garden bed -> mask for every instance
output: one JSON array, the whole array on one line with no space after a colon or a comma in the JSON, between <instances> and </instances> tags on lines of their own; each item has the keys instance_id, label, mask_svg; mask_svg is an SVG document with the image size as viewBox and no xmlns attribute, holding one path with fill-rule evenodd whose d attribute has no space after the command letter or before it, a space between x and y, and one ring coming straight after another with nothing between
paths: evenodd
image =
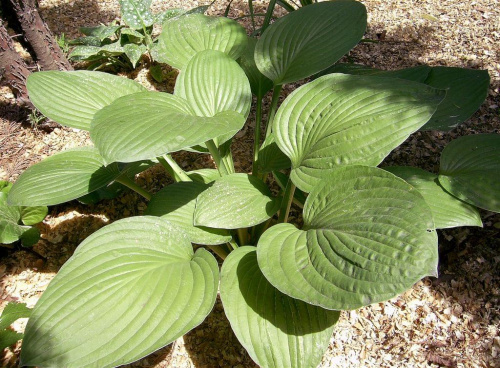
<instances>
[{"instance_id":1,"label":"garden bed","mask_svg":"<svg viewBox=\"0 0 500 368\"><path fill-rule=\"evenodd\" d=\"M388 301L342 314L320 367L500 367L500 216L483 211L484 229L462 228L440 232L440 278L426 278L402 295ZM450 132L417 132L386 159L385 164L408 164L436 172L443 147L455 137L476 133L500 133L499 89L500 85L500 55L495 48L500 42L500 11L491 1L483 0L457 5L456 1L407 0L379 1L363 1L368 10L368 28L365 38L379 41L360 44L348 55L353 62L385 69L398 69L422 64L452 66L489 70L491 81L489 95L480 110L464 124ZM40 227L42 239L33 249L43 257L24 251L4 251L0 263L1 287L1 309L9 301L25 302L32 307L57 271L71 255L79 243L97 229L117 219L142 214L147 203L135 193L126 193L116 199L89 206L75 202L51 207L49 215ZM43 129L18 109L11 93L6 87L2 87L0 130L0 179L14 181L24 169L45 157L67 148L88 145L90 141L86 133L68 128ZM232 332L219 299L213 311L204 323L162 350L132 365L136 367L251 367L255 366ZM53 32L72 38L78 36L77 27L111 22L118 14L118 1L51 1L40 1L41 11ZM236 171L249 173L254 125L248 124L236 137L233 143ZM168 175L158 166L140 175L137 183L153 192L159 191ZM209 157L192 154L179 154L175 159L185 168L195 169L213 165ZM152 89L167 89L172 87L156 84L149 76L146 69L140 67L130 76ZM197 2L153 1L155 10L202 5ZM234 2L229 15L234 18L248 13L246 2ZM4 366L15 366L19 351L18 346L13 352L4 352ZM208 12L219 15L224 12L227 2L217 1ZM254 1L256 12L261 13L266 4Z\"/></svg>"}]
</instances>

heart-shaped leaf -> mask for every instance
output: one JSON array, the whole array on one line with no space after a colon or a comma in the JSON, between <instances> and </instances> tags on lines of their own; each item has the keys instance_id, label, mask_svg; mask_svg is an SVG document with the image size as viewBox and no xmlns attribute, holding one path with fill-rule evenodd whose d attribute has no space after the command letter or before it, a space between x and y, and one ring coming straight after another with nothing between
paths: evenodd
<instances>
[{"instance_id":1,"label":"heart-shaped leaf","mask_svg":"<svg viewBox=\"0 0 500 368\"><path fill-rule=\"evenodd\" d=\"M189 62L186 67L178 77L176 83L174 95L184 98L188 103L195 115L206 117L212 117L219 113L227 111L236 111L246 119L250 111L252 96L248 79L238 63L222 52L214 50L205 50L197 53ZM218 144L222 144L232 138L235 133L230 133L218 138Z\"/></svg>"},{"instance_id":2,"label":"heart-shaped leaf","mask_svg":"<svg viewBox=\"0 0 500 368\"><path fill-rule=\"evenodd\" d=\"M297 89L289 95L277 111L272 130L278 146L291 160L292 164L291 180L301 190L308 192L337 165L354 164L371 165L376 166L395 148L427 122L444 96L445 92L417 83L400 79L338 74L330 74L317 79Z\"/></svg>"},{"instance_id":3,"label":"heart-shaped leaf","mask_svg":"<svg viewBox=\"0 0 500 368\"><path fill-rule=\"evenodd\" d=\"M105 161L94 147L86 147L69 150L53 155L30 167L20 175L10 191L8 199L9 204L24 206L54 205L78 198L110 183L121 174L116 164L106 165Z\"/></svg>"},{"instance_id":4,"label":"heart-shaped leaf","mask_svg":"<svg viewBox=\"0 0 500 368\"><path fill-rule=\"evenodd\" d=\"M398 176L413 186L420 192L431 209L436 229L450 228L461 226L478 226L482 227L482 223L480 215L478 211L475 207L468 204L449 194L439 183L437 175L418 168L410 167L398 167L386 167L384 169Z\"/></svg>"},{"instance_id":5,"label":"heart-shaped leaf","mask_svg":"<svg viewBox=\"0 0 500 368\"><path fill-rule=\"evenodd\" d=\"M193 220L197 196L207 189L209 185L196 182L180 182L167 186L154 195L148 205L145 215L160 216L178 226L187 233L191 242L196 244L213 245L221 244L229 242L232 238L229 232L225 230L194 226Z\"/></svg>"},{"instance_id":6,"label":"heart-shaped leaf","mask_svg":"<svg viewBox=\"0 0 500 368\"><path fill-rule=\"evenodd\" d=\"M158 41L158 60L169 64L178 69L183 70L194 55L200 51L209 49L216 50L226 53L230 57L236 60L243 52L246 46L247 38L245 29L235 21L225 17L211 17L196 13L192 13L169 20L163 24L163 29Z\"/></svg>"},{"instance_id":7,"label":"heart-shaped leaf","mask_svg":"<svg viewBox=\"0 0 500 368\"><path fill-rule=\"evenodd\" d=\"M255 50L255 62L260 71L277 85L298 81L314 74L332 65L360 41L366 28L366 9L361 2L338 0L337 1L318 3L301 8L280 18L267 29L257 43Z\"/></svg>"},{"instance_id":8,"label":"heart-shaped leaf","mask_svg":"<svg viewBox=\"0 0 500 368\"><path fill-rule=\"evenodd\" d=\"M250 175L237 173L225 176L214 182L212 186L203 192L198 197L194 217L194 224L197 226L204 226L223 229L234 229L250 227L261 223L273 216L277 211L279 207L279 203L277 199L272 197L270 190L262 181L255 177Z\"/></svg>"},{"instance_id":9,"label":"heart-shaped leaf","mask_svg":"<svg viewBox=\"0 0 500 368\"><path fill-rule=\"evenodd\" d=\"M121 13L121 17L125 24L129 26L134 29L143 29L153 25L154 22L153 15L149 9L151 4L151 0L120 0Z\"/></svg>"},{"instance_id":10,"label":"heart-shaped leaf","mask_svg":"<svg viewBox=\"0 0 500 368\"><path fill-rule=\"evenodd\" d=\"M240 58L239 63L241 67L245 72L250 83L251 89L253 94L257 96L257 99L261 99L265 94L273 88L273 82L259 71L255 62L254 55L257 39L249 37L247 42L247 46Z\"/></svg>"},{"instance_id":11,"label":"heart-shaped leaf","mask_svg":"<svg viewBox=\"0 0 500 368\"><path fill-rule=\"evenodd\" d=\"M44 115L60 124L75 128L86 130L90 130L90 124L95 113L105 106L109 105L116 99L124 95L147 90L143 86L136 82L126 78L100 72L80 71L71 72L53 71L45 71L31 74L28 78L27 84L30 100Z\"/></svg>"},{"instance_id":12,"label":"heart-shaped leaf","mask_svg":"<svg viewBox=\"0 0 500 368\"><path fill-rule=\"evenodd\" d=\"M218 265L214 257L203 248L194 253L188 237L174 225L159 217L135 217L118 221L97 231L84 241L55 277L36 305L26 328L21 359L23 366L94 367L113 367L135 361L168 344L201 323L214 306L218 284Z\"/></svg>"},{"instance_id":13,"label":"heart-shaped leaf","mask_svg":"<svg viewBox=\"0 0 500 368\"><path fill-rule=\"evenodd\" d=\"M446 146L442 153L440 164L439 183L444 187L446 191L472 205L494 212L500 212L500 187L499 183L500 163L500 134L477 134L458 138Z\"/></svg>"},{"instance_id":14,"label":"heart-shaped leaf","mask_svg":"<svg viewBox=\"0 0 500 368\"><path fill-rule=\"evenodd\" d=\"M436 276L438 260L437 237L429 208L420 194L412 187L401 179L381 169L361 166L343 166L334 170L317 185L307 198L304 207L304 227L301 231L291 224L280 224L270 228L260 238L257 249L259 266L267 279L283 293L311 304L334 310L353 309L392 298L407 289L424 276L431 275Z\"/></svg>"},{"instance_id":15,"label":"heart-shaped leaf","mask_svg":"<svg viewBox=\"0 0 500 368\"><path fill-rule=\"evenodd\" d=\"M295 367L317 367L329 343L336 322L339 316L339 312L323 309L292 298L280 292L266 280L257 264L256 248L244 246L237 249L226 258L222 267L220 292L225 312L238 339L255 362L260 366L270 368Z\"/></svg>"},{"instance_id":16,"label":"heart-shaped leaf","mask_svg":"<svg viewBox=\"0 0 500 368\"><path fill-rule=\"evenodd\" d=\"M48 208L45 206L32 206L26 207L22 206L20 210L21 210L21 220L24 225L33 225L43 221L46 216L48 212Z\"/></svg>"},{"instance_id":17,"label":"heart-shaped leaf","mask_svg":"<svg viewBox=\"0 0 500 368\"><path fill-rule=\"evenodd\" d=\"M96 114L91 126L91 137L101 153L108 161L127 162L143 160L184 149L227 134L234 134L244 126L245 118L236 112L230 111L220 113L212 117L199 117L194 115L186 100L170 94L154 92L142 92L122 97L103 109Z\"/></svg>"},{"instance_id":18,"label":"heart-shaped leaf","mask_svg":"<svg viewBox=\"0 0 500 368\"><path fill-rule=\"evenodd\" d=\"M31 313L31 309L27 307L25 303L9 302L5 307L0 316L0 330L1 330L6 328L18 319L22 318L26 318L30 317Z\"/></svg>"}]
</instances>

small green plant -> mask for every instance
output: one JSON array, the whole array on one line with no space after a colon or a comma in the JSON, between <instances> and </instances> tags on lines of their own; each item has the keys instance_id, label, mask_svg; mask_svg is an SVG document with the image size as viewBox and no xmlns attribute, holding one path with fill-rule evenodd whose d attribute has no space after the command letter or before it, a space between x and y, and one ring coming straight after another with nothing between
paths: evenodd
<instances>
[{"instance_id":1,"label":"small green plant","mask_svg":"<svg viewBox=\"0 0 500 368\"><path fill-rule=\"evenodd\" d=\"M9 302L5 307L0 316L0 351L14 344L23 338L23 334L15 331L8 327L17 320L23 318L28 318L31 314L31 309L26 307L26 304L21 303Z\"/></svg>"},{"instance_id":2,"label":"small green plant","mask_svg":"<svg viewBox=\"0 0 500 368\"><path fill-rule=\"evenodd\" d=\"M35 108L34 109L33 108L28 116L28 121L33 129L38 127L40 123L44 122L46 119L46 117L42 114Z\"/></svg>"},{"instance_id":3,"label":"small green plant","mask_svg":"<svg viewBox=\"0 0 500 368\"><path fill-rule=\"evenodd\" d=\"M182 15L164 23L157 47L158 58L181 71L172 94L148 91L135 81L99 72L41 72L30 75L27 84L31 100L46 116L64 125L89 131L95 146L70 150L50 157L26 170L10 190L9 203L56 205L120 183L136 191L150 202L144 215L115 221L87 238L55 277L37 304L27 326L21 356L22 366L109 367L130 363L166 345L201 323L212 309L219 289L226 315L236 335L254 361L262 367L314 367L320 362L341 310L350 310L395 297L426 275L437 276L438 250L436 229L455 226L482 226L476 206L500 212L500 192L496 184L500 144L499 135L479 135L455 140L444 150L438 175L411 168L377 168L387 155L419 129L451 129L476 110L486 95L488 74L453 68L427 68L386 73L370 70L369 75L333 73L320 76L296 89L279 105L282 85L306 79L330 67L361 40L366 26L366 9L360 2L339 0L308 5L273 22L258 40L247 37L245 30L233 20L196 14ZM232 137L243 127L251 109L253 96L257 97L253 173L235 173L230 146ZM130 174L150 160L161 163L176 182L153 194L138 186ZM170 155L182 149L212 155L217 168L185 172ZM292 202L302 214L303 226L287 222ZM263 96L273 90L267 118L263 123ZM281 187L281 193L273 195L268 184L272 176ZM209 248L224 260L221 271ZM266 134L261 140L261 125Z\"/></svg>"},{"instance_id":4,"label":"small green plant","mask_svg":"<svg viewBox=\"0 0 500 368\"><path fill-rule=\"evenodd\" d=\"M13 184L6 181L0 181L0 245L8 247L11 247L13 243L20 241L23 246L30 247L38 242L40 235L39 231L36 227L32 226L44 220L48 210L46 206L11 206L7 204L7 200L8 194Z\"/></svg>"},{"instance_id":5,"label":"small green plant","mask_svg":"<svg viewBox=\"0 0 500 368\"><path fill-rule=\"evenodd\" d=\"M66 38L65 32L64 34L63 32L60 36L56 36L55 38L58 45L65 54L66 54L69 52L69 48L70 48L69 42Z\"/></svg>"},{"instance_id":6,"label":"small green plant","mask_svg":"<svg viewBox=\"0 0 500 368\"><path fill-rule=\"evenodd\" d=\"M107 26L103 25L92 27L80 27L80 31L85 36L69 41L69 45L75 46L69 55L70 59L76 61L86 61L90 62L87 68L92 71L111 66L127 70L134 69L143 55L148 54L151 60L154 60L156 43L152 33L154 24L161 24L166 20L187 13L206 12L207 6L198 7L188 11L181 9L171 9L158 14L152 13L150 9L151 0L120 0L121 23L115 22Z\"/></svg>"}]
</instances>

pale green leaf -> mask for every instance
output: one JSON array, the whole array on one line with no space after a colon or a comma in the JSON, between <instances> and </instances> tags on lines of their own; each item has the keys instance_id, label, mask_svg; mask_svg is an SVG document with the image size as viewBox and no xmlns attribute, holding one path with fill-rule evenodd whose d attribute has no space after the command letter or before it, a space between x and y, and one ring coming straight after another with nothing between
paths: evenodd
<instances>
[{"instance_id":1,"label":"pale green leaf","mask_svg":"<svg viewBox=\"0 0 500 368\"><path fill-rule=\"evenodd\" d=\"M440 164L439 183L450 193L466 202L478 207L495 212L500 212L500 182L499 178L500 168L500 134L478 134L458 138L446 146L442 153Z\"/></svg>"},{"instance_id":2,"label":"pale green leaf","mask_svg":"<svg viewBox=\"0 0 500 368\"><path fill-rule=\"evenodd\" d=\"M194 226L193 220L197 196L207 189L209 185L196 182L180 182L167 186L161 190L152 197L145 212L145 215L160 216L164 218L181 229L186 232L191 242L196 244L213 245L221 244L229 242L232 238L230 234L227 230L213 229L200 226Z\"/></svg>"},{"instance_id":3,"label":"pale green leaf","mask_svg":"<svg viewBox=\"0 0 500 368\"><path fill-rule=\"evenodd\" d=\"M99 230L85 240L55 277L36 305L26 328L21 357L21 365L45 367L114 367L135 361L170 343L201 323L212 309L216 299L219 275L217 261L210 253L201 248L195 254L187 236L174 225L161 218L145 216L119 220Z\"/></svg>"},{"instance_id":4,"label":"pale green leaf","mask_svg":"<svg viewBox=\"0 0 500 368\"><path fill-rule=\"evenodd\" d=\"M91 126L91 137L101 153L108 161L127 162L143 160L202 144L207 141L228 134L234 134L244 126L245 118L237 112L230 111L219 113L213 117L201 117L195 116L187 101L179 97L165 93L151 92L142 92L122 97L103 109L96 114Z\"/></svg>"},{"instance_id":5,"label":"pale green leaf","mask_svg":"<svg viewBox=\"0 0 500 368\"><path fill-rule=\"evenodd\" d=\"M10 204L22 206L45 206L59 204L83 196L108 184L119 176L120 172L115 163L107 166L105 161L93 147L87 147L64 151L51 156L32 166L22 173L14 184L9 194L8 200Z\"/></svg>"},{"instance_id":6,"label":"pale green leaf","mask_svg":"<svg viewBox=\"0 0 500 368\"><path fill-rule=\"evenodd\" d=\"M158 60L169 64L178 69L183 70L194 55L200 51L209 49L216 50L226 53L230 57L236 60L243 52L246 46L247 38L245 29L235 21L224 17L211 17L196 13L185 15L166 21L163 25L163 29L158 41Z\"/></svg>"},{"instance_id":7,"label":"pale green leaf","mask_svg":"<svg viewBox=\"0 0 500 368\"><path fill-rule=\"evenodd\" d=\"M250 175L237 173L225 176L214 182L212 186L199 195L197 201L194 216L194 224L197 226L205 226L213 228L228 229L233 229L244 228L256 225L265 221L274 215L277 211L279 207L279 201L273 197L268 187L262 181L255 177Z\"/></svg>"},{"instance_id":8,"label":"pale green leaf","mask_svg":"<svg viewBox=\"0 0 500 368\"><path fill-rule=\"evenodd\" d=\"M220 178L220 175L217 169L198 169L200 170L195 170L187 172L187 175L194 181L206 184L208 184Z\"/></svg>"},{"instance_id":9,"label":"pale green leaf","mask_svg":"<svg viewBox=\"0 0 500 368\"><path fill-rule=\"evenodd\" d=\"M174 95L184 98L197 116L211 117L221 112L228 111L235 111L243 115L246 119L250 111L252 97L249 82L244 72L236 61L235 61L222 52L214 50L205 50L199 52L190 60L185 69L179 75L177 79L175 88Z\"/></svg>"},{"instance_id":10,"label":"pale green leaf","mask_svg":"<svg viewBox=\"0 0 500 368\"><path fill-rule=\"evenodd\" d=\"M361 2L337 0L337 1L317 3L299 9L279 19L268 27L257 43L255 50L255 62L260 71L277 85L298 81L314 74L332 65L360 41L365 31L366 25L366 9Z\"/></svg>"},{"instance_id":11,"label":"pale green leaf","mask_svg":"<svg viewBox=\"0 0 500 368\"><path fill-rule=\"evenodd\" d=\"M431 209L436 229L450 228L461 226L477 226L482 227L482 223L480 215L476 208L447 193L439 183L437 175L418 168L396 166L398 167L385 167L384 169L400 177L414 187L420 192Z\"/></svg>"},{"instance_id":12,"label":"pale green leaf","mask_svg":"<svg viewBox=\"0 0 500 368\"><path fill-rule=\"evenodd\" d=\"M437 238L430 210L423 198L415 189L401 179L381 169L356 165L339 167L313 189L304 205L304 226L301 231L291 224L279 224L268 229L260 238L257 249L259 266L267 279L283 293L311 304L334 310L354 309L370 304L390 299L408 289L425 275L437 276L438 253Z\"/></svg>"},{"instance_id":13,"label":"pale green leaf","mask_svg":"<svg viewBox=\"0 0 500 368\"><path fill-rule=\"evenodd\" d=\"M124 52L125 54L129 59L132 64L133 67L135 68L138 62L141 58L143 54L147 52L147 48L145 45L127 44L124 47Z\"/></svg>"},{"instance_id":14,"label":"pale green leaf","mask_svg":"<svg viewBox=\"0 0 500 368\"><path fill-rule=\"evenodd\" d=\"M81 27L80 26L79 31L87 36L97 37L98 38L102 41L107 38L111 38L117 31L117 30L121 28L121 26L107 26L99 25L101 26L89 27Z\"/></svg>"},{"instance_id":15,"label":"pale green leaf","mask_svg":"<svg viewBox=\"0 0 500 368\"><path fill-rule=\"evenodd\" d=\"M296 186L302 190L308 192L337 165L358 164L376 166L393 150L428 121L444 96L444 92L419 83L404 80L378 77L337 74L330 74L317 79L297 89L287 97L278 110L273 125L273 133L280 150L291 159L292 165L291 179Z\"/></svg>"},{"instance_id":16,"label":"pale green leaf","mask_svg":"<svg viewBox=\"0 0 500 368\"><path fill-rule=\"evenodd\" d=\"M224 262L221 273L221 281L220 292L225 312L238 339L252 358L259 366L269 368L298 367L317 367L330 341L335 324L339 317L339 312L331 311L311 305L285 295L272 286L264 277L258 266L255 247L241 247L230 254Z\"/></svg>"},{"instance_id":17,"label":"pale green leaf","mask_svg":"<svg viewBox=\"0 0 500 368\"><path fill-rule=\"evenodd\" d=\"M31 73L27 81L27 87L31 101L44 115L60 124L89 131L91 121L95 113L105 106L111 104L115 99L128 94L147 90L143 86L136 82L126 78L100 72L80 71L73 72L51 71Z\"/></svg>"}]
</instances>

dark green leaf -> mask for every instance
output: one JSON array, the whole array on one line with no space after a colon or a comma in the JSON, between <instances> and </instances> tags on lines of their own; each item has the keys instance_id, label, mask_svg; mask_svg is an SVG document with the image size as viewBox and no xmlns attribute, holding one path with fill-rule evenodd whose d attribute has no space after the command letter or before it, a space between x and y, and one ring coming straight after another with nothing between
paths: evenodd
<instances>
[{"instance_id":1,"label":"dark green leaf","mask_svg":"<svg viewBox=\"0 0 500 368\"><path fill-rule=\"evenodd\" d=\"M500 212L500 187L499 183L500 163L500 134L478 134L458 138L446 146L442 153L440 164L439 183L450 193L466 202L478 207L495 212Z\"/></svg>"}]
</instances>

